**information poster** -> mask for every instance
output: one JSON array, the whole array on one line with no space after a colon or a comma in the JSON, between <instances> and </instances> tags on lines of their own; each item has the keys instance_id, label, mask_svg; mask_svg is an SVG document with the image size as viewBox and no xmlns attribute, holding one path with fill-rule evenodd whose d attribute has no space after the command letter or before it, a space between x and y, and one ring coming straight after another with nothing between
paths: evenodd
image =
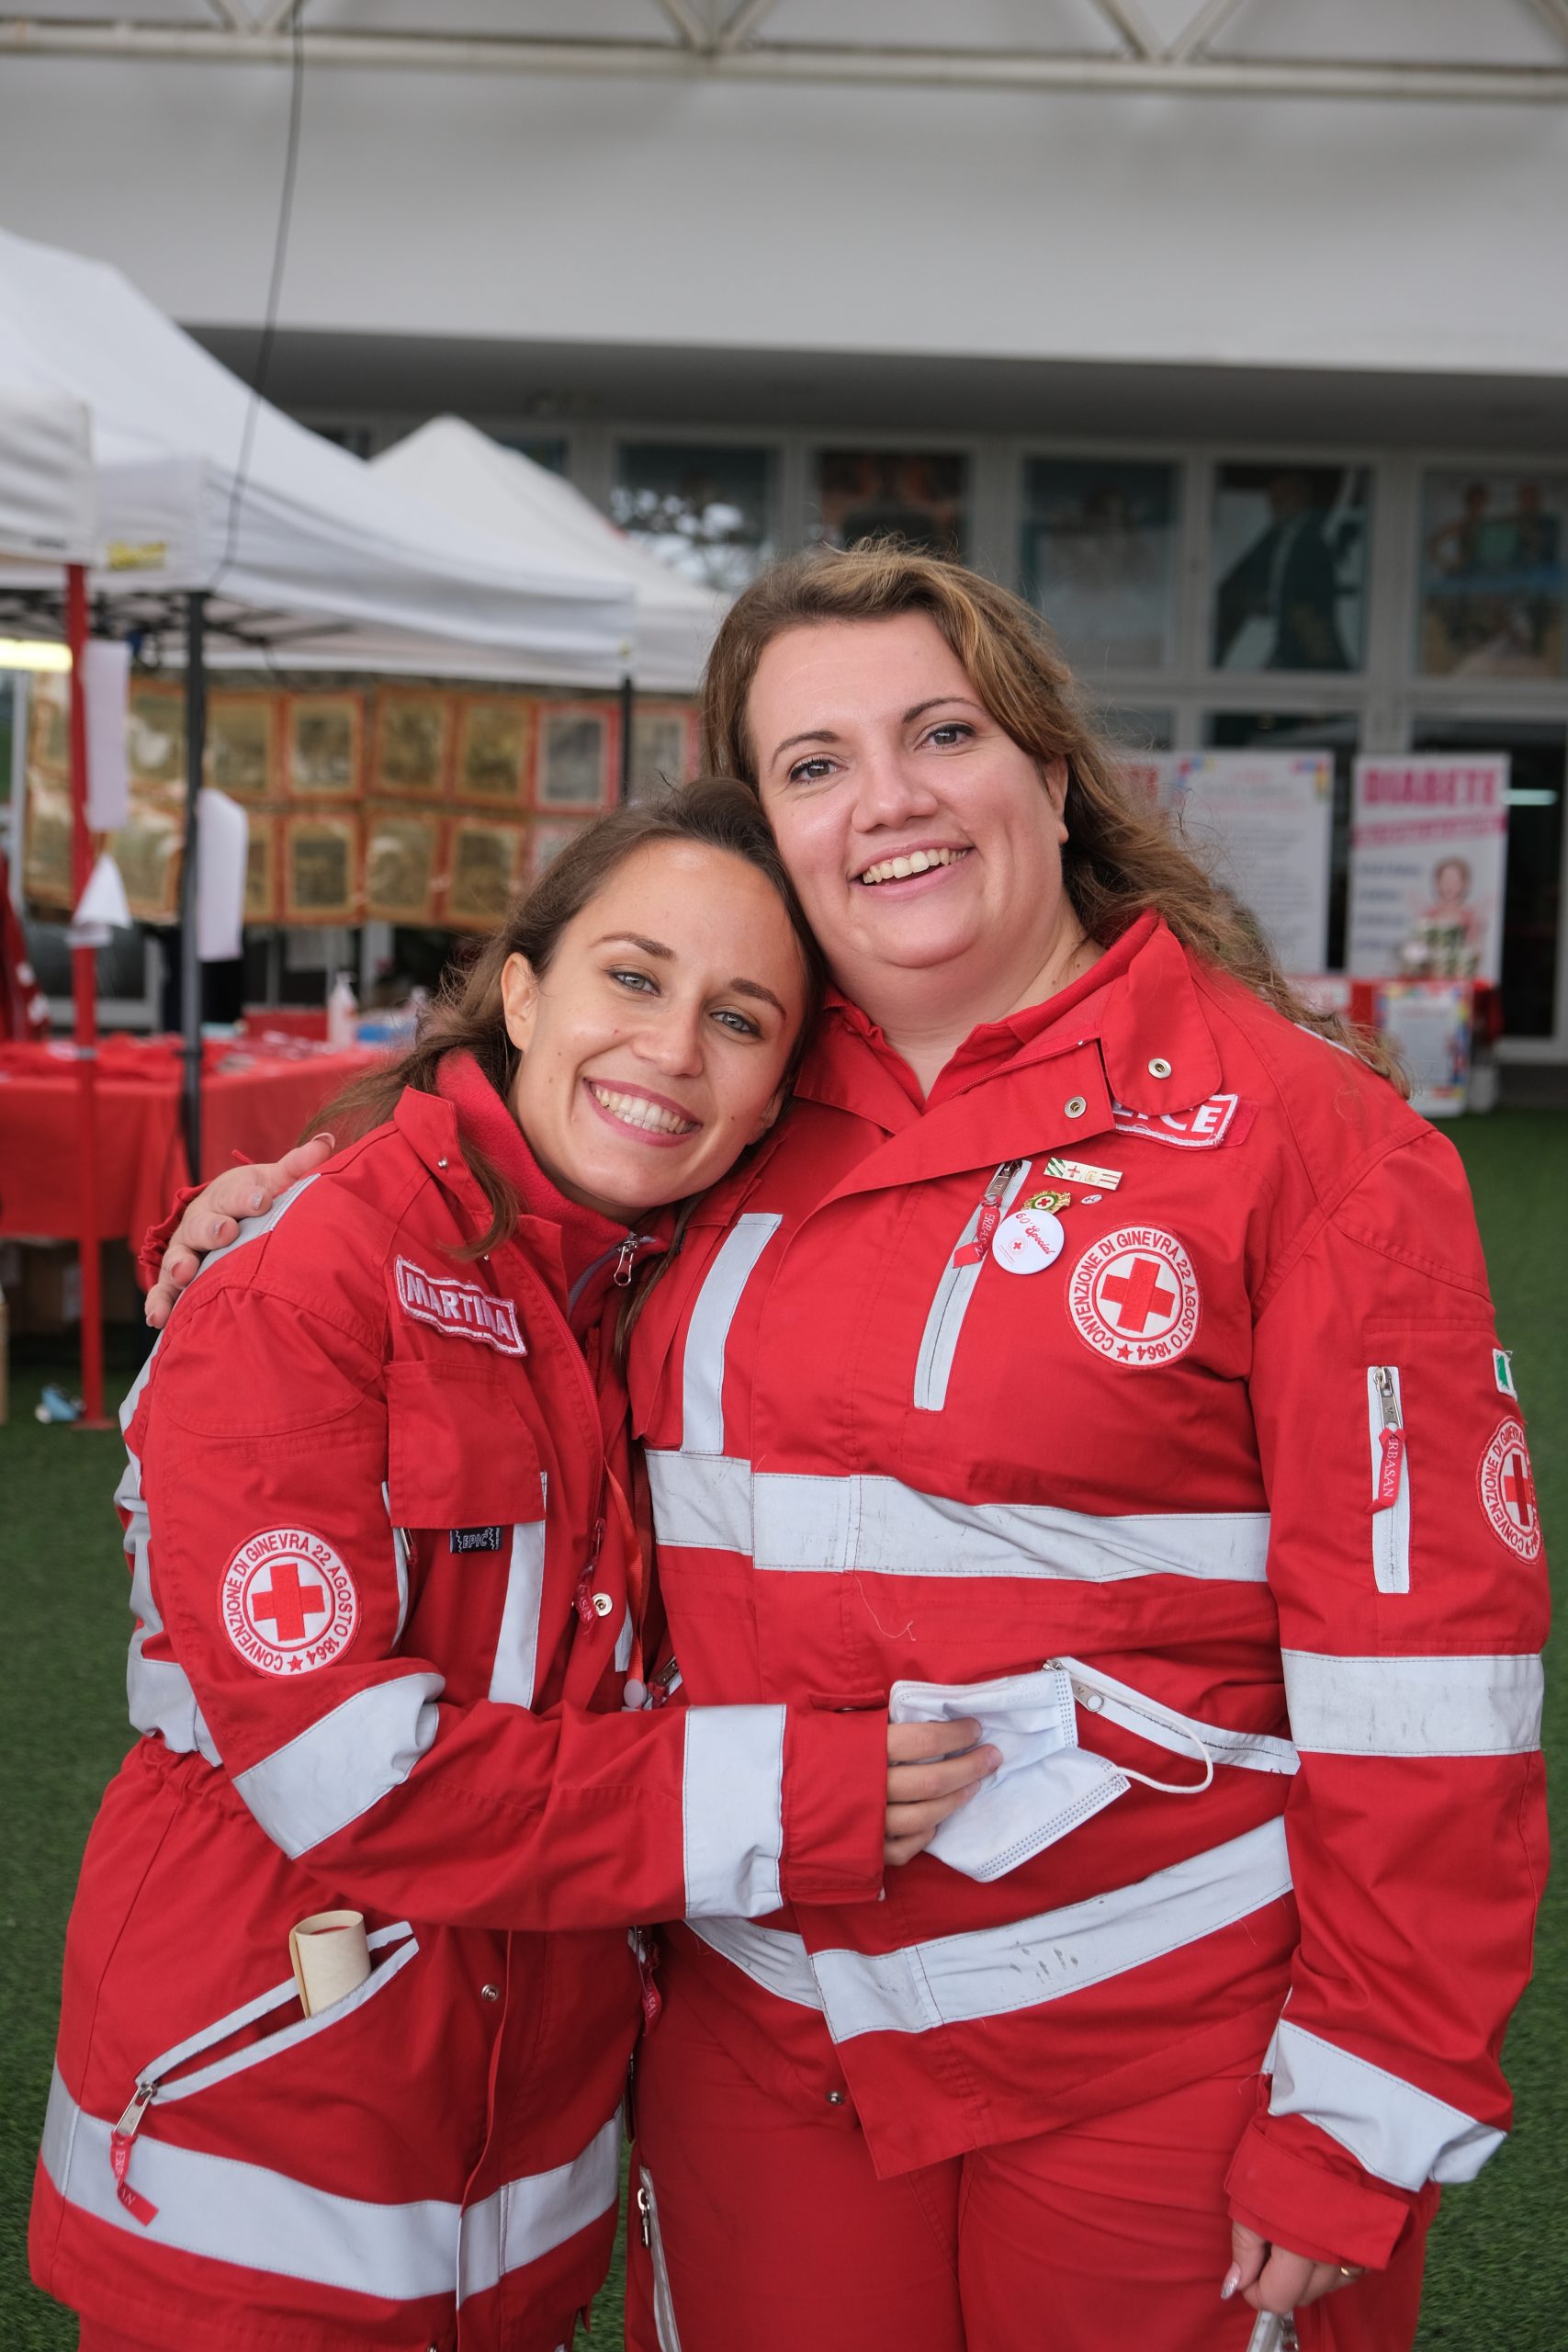
<instances>
[{"instance_id":1,"label":"information poster","mask_svg":"<svg viewBox=\"0 0 1568 2352\"><path fill-rule=\"evenodd\" d=\"M1297 753L1238 751L1160 755L1161 799L1214 878L1258 924L1279 964L1287 971L1320 971L1326 963L1333 791L1333 755L1324 751Z\"/></svg>"},{"instance_id":2,"label":"information poster","mask_svg":"<svg viewBox=\"0 0 1568 2352\"><path fill-rule=\"evenodd\" d=\"M1507 817L1508 758L1501 754L1364 758L1357 762L1350 858L1348 967L1351 974L1372 978L1499 981Z\"/></svg>"},{"instance_id":3,"label":"information poster","mask_svg":"<svg viewBox=\"0 0 1568 2352\"><path fill-rule=\"evenodd\" d=\"M1465 1108L1471 1056L1472 987L1465 980L1392 980L1376 990L1375 1025L1402 1056L1414 1086L1413 1108L1428 1118L1456 1115Z\"/></svg>"}]
</instances>

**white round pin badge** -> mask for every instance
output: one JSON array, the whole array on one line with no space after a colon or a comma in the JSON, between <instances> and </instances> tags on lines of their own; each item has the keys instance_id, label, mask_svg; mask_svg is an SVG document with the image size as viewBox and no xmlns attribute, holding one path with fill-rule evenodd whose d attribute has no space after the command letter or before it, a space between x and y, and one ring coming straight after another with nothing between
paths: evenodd
<instances>
[{"instance_id":1,"label":"white round pin badge","mask_svg":"<svg viewBox=\"0 0 1568 2352\"><path fill-rule=\"evenodd\" d=\"M1014 1274L1031 1274L1049 1267L1062 1252L1066 1236L1060 1219L1054 1212L1029 1207L1012 1212L1000 1224L991 1242L992 1254L997 1262Z\"/></svg>"}]
</instances>

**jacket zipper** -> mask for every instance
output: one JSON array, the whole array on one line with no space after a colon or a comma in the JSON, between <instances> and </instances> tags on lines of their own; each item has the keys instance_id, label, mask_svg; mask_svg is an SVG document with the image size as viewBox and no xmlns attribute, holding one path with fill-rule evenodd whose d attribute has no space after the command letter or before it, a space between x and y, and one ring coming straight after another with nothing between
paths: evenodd
<instances>
[{"instance_id":1,"label":"jacket zipper","mask_svg":"<svg viewBox=\"0 0 1568 2352\"><path fill-rule=\"evenodd\" d=\"M1367 1368L1367 1386L1371 1453L1373 1575L1379 1591L1406 1593L1410 1584L1410 1477L1406 1433L1397 1366L1381 1365Z\"/></svg>"},{"instance_id":2,"label":"jacket zipper","mask_svg":"<svg viewBox=\"0 0 1568 2352\"><path fill-rule=\"evenodd\" d=\"M917 1409L939 1412L944 1406L952 1367L964 1324L992 1238L1001 1220L1024 1184L1032 1162L1026 1159L1010 1159L998 1164L970 1215L945 1265L931 1301L918 1352L912 1401Z\"/></svg>"},{"instance_id":3,"label":"jacket zipper","mask_svg":"<svg viewBox=\"0 0 1568 2352\"><path fill-rule=\"evenodd\" d=\"M666 2257L660 2228L657 2202L651 2178L646 2167L640 2167L636 2199L639 2233L643 2245L650 2256L654 2282L653 2301L655 2326L660 2352L681 2352L680 2338L673 2310Z\"/></svg>"}]
</instances>

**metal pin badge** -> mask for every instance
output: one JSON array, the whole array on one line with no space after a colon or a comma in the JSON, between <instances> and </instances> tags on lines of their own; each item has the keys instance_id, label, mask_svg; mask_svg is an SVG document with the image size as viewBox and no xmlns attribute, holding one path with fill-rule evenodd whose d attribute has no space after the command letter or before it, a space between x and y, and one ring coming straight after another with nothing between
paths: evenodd
<instances>
[{"instance_id":1,"label":"metal pin badge","mask_svg":"<svg viewBox=\"0 0 1568 2352\"><path fill-rule=\"evenodd\" d=\"M1113 1192L1122 1180L1121 1171L1054 1154L1045 1161L1045 1173L1066 1182L1092 1186L1106 1192Z\"/></svg>"},{"instance_id":2,"label":"metal pin badge","mask_svg":"<svg viewBox=\"0 0 1568 2352\"><path fill-rule=\"evenodd\" d=\"M1014 1274L1031 1274L1049 1267L1062 1252L1066 1236L1058 1216L1048 1210L1032 1207L1014 1211L1001 1222L991 1244L991 1253L997 1263Z\"/></svg>"}]
</instances>

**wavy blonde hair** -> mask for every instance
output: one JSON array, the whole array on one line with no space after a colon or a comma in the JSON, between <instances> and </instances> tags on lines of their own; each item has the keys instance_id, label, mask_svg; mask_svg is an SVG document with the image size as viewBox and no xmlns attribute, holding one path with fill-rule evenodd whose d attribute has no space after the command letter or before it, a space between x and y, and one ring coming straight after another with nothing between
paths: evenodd
<instances>
[{"instance_id":1,"label":"wavy blonde hair","mask_svg":"<svg viewBox=\"0 0 1568 2352\"><path fill-rule=\"evenodd\" d=\"M1060 757L1067 763L1064 884L1083 929L1098 944L1110 944L1145 910L1157 912L1186 948L1239 982L1289 1020L1347 1047L1404 1093L1409 1091L1399 1059L1380 1038L1309 1006L1281 972L1255 921L1227 895L1125 777L1122 755L1105 741L1046 624L1030 605L970 569L888 542L874 542L846 550L818 548L774 564L739 597L718 631L705 673L703 692L703 765L758 786L757 758L746 715L750 690L765 646L787 629L828 622L879 621L916 612L931 617L964 669L985 707L1014 742L1041 763Z\"/></svg>"}]
</instances>

